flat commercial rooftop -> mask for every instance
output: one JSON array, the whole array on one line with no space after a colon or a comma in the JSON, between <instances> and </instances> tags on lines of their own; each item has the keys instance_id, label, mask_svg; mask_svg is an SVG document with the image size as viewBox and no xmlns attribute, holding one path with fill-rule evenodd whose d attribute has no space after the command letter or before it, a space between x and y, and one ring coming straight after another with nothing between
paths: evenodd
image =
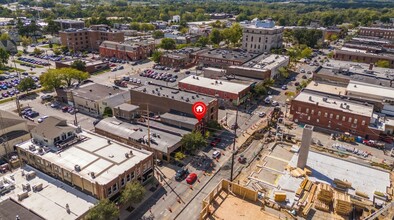
<instances>
[{"instance_id":1,"label":"flat commercial rooftop","mask_svg":"<svg viewBox=\"0 0 394 220\"><path fill-rule=\"evenodd\" d=\"M325 68L334 69L338 69L340 68L344 70L349 70L349 72L371 77L386 78L394 78L394 70L389 68L383 68L374 66L371 71L370 69L370 65L368 64L356 62L347 61L343 61L330 59L329 62L324 63L322 66Z\"/></svg>"},{"instance_id":2,"label":"flat commercial rooftop","mask_svg":"<svg viewBox=\"0 0 394 220\"><path fill-rule=\"evenodd\" d=\"M318 102L319 107L331 108L332 109L338 110L356 115L360 115L368 117L372 117L373 110L373 106L371 105L365 105L363 104L350 101L331 96L329 97L322 94L309 91L304 91L300 93L299 94L294 100L306 103L310 103L317 104Z\"/></svg>"},{"instance_id":3,"label":"flat commercial rooftop","mask_svg":"<svg viewBox=\"0 0 394 220\"><path fill-rule=\"evenodd\" d=\"M280 64L287 61L288 62L289 61L289 57L288 56L273 54L265 55L267 54L263 54L246 63L241 66L246 67L257 69L261 69L270 70L277 67Z\"/></svg>"},{"instance_id":4,"label":"flat commercial rooftop","mask_svg":"<svg viewBox=\"0 0 394 220\"><path fill-rule=\"evenodd\" d=\"M386 187L390 186L390 174L387 172L344 160L318 153L310 151L308 157L307 165L312 171L312 175L308 178L312 181L324 182L332 186L334 178L342 180L346 180L352 183L352 189L348 189L348 193L354 195L356 190L366 193L372 201L372 199L375 191L386 192ZM283 188L292 188L295 192L299 186L300 179L299 179L286 175L282 176L283 182L281 180L279 184ZM290 166L296 167L298 156L298 154L293 156L292 160L290 162ZM280 184L287 181L287 186Z\"/></svg>"},{"instance_id":5,"label":"flat commercial rooftop","mask_svg":"<svg viewBox=\"0 0 394 220\"><path fill-rule=\"evenodd\" d=\"M34 192L32 191L28 192L28 197L19 202L23 206L33 211L42 217L46 219L73 220L78 218L83 215L98 202L96 199L68 185L45 174L27 165L22 168L19 168L15 170L10 174L3 176L8 179L12 175L15 181L15 189L5 195L0 197L0 201L6 200L11 198L18 202L18 193L23 192L22 185L28 183L32 186L39 184L43 184L43 190ZM24 175L22 177L22 171L26 172L33 171L36 173L36 177L27 181ZM70 213L67 213L66 204L68 204L70 209ZM14 215L12 219L16 219Z\"/></svg>"},{"instance_id":6,"label":"flat commercial rooftop","mask_svg":"<svg viewBox=\"0 0 394 220\"><path fill-rule=\"evenodd\" d=\"M364 94L368 97L373 96L377 98L378 96L381 100L385 99L389 99L394 100L394 88L385 87L372 84L364 83L362 82L350 81L346 89L350 96L351 95L359 95Z\"/></svg>"},{"instance_id":7,"label":"flat commercial rooftop","mask_svg":"<svg viewBox=\"0 0 394 220\"><path fill-rule=\"evenodd\" d=\"M95 84L87 84L86 86L82 86L77 89L74 89L72 92L74 96L90 100L97 101L113 96L124 93L125 99L125 100L130 99L129 96L129 92L124 90L118 89L109 86L93 83Z\"/></svg>"},{"instance_id":8,"label":"flat commercial rooftop","mask_svg":"<svg viewBox=\"0 0 394 220\"><path fill-rule=\"evenodd\" d=\"M216 98L203 95L190 92L182 91L178 89L170 88L162 86L152 84L149 84L142 86L133 89L131 90L139 92L141 93L145 93L154 96L159 96L163 98L164 99L174 99L178 101L189 103L191 104L197 101L201 101L208 105L208 104L216 99Z\"/></svg>"},{"instance_id":9,"label":"flat commercial rooftop","mask_svg":"<svg viewBox=\"0 0 394 220\"><path fill-rule=\"evenodd\" d=\"M140 139L148 140L148 127L138 124L133 124L125 122L112 118L105 118L98 123L95 127L98 129L108 132L126 139L130 138L136 141ZM178 145L182 139L182 135L183 135L189 132L179 129L178 128L179 133L172 133L166 132L161 129L160 130L150 127L151 139L154 139L154 142L151 142L151 148L166 153L174 146Z\"/></svg>"},{"instance_id":10,"label":"flat commercial rooftop","mask_svg":"<svg viewBox=\"0 0 394 220\"><path fill-rule=\"evenodd\" d=\"M245 90L249 88L249 86L244 84L240 84L226 81L218 80L197 76L189 76L178 82L181 83L187 84L191 85L204 88L207 89L221 91L234 94L238 94Z\"/></svg>"},{"instance_id":11,"label":"flat commercial rooftop","mask_svg":"<svg viewBox=\"0 0 394 220\"><path fill-rule=\"evenodd\" d=\"M214 49L212 50L206 51L199 54L199 56L204 57L220 59L235 61L239 62L244 63L258 56L260 54L254 53L252 53L241 50L236 50L218 49Z\"/></svg>"},{"instance_id":12,"label":"flat commercial rooftop","mask_svg":"<svg viewBox=\"0 0 394 220\"><path fill-rule=\"evenodd\" d=\"M346 87L344 86L332 84L328 83L311 81L305 89L306 90L308 90L323 93L335 95L345 95L346 93Z\"/></svg>"},{"instance_id":13,"label":"flat commercial rooftop","mask_svg":"<svg viewBox=\"0 0 394 220\"><path fill-rule=\"evenodd\" d=\"M104 185L110 182L137 164L151 155L152 153L125 145L114 142L95 134L86 132L83 132L77 135L83 140L73 145L59 153L52 150L40 155L37 150L33 151L37 156L44 159L88 180L94 181L101 185ZM19 145L18 147L31 152L28 147L35 144L30 140ZM75 171L75 165L79 165L81 169L79 172ZM95 178L91 178L90 172L95 174ZM126 158L125 153L131 155ZM132 155L129 154L132 150ZM35 147L38 149L39 145Z\"/></svg>"}]
</instances>

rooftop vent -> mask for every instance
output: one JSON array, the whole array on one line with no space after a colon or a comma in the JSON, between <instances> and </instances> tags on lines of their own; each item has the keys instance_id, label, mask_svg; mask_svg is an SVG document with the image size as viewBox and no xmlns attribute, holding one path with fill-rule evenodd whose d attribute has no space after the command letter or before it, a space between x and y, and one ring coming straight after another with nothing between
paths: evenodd
<instances>
[{"instance_id":1,"label":"rooftop vent","mask_svg":"<svg viewBox=\"0 0 394 220\"><path fill-rule=\"evenodd\" d=\"M348 105L346 105L346 109L350 109L350 106Z\"/></svg>"},{"instance_id":2,"label":"rooftop vent","mask_svg":"<svg viewBox=\"0 0 394 220\"><path fill-rule=\"evenodd\" d=\"M328 98L329 97L323 97L323 101L326 102L327 102Z\"/></svg>"},{"instance_id":3,"label":"rooftop vent","mask_svg":"<svg viewBox=\"0 0 394 220\"><path fill-rule=\"evenodd\" d=\"M196 77L197 80L199 80L199 77Z\"/></svg>"},{"instance_id":4,"label":"rooftop vent","mask_svg":"<svg viewBox=\"0 0 394 220\"><path fill-rule=\"evenodd\" d=\"M174 96L171 96L172 99L174 99Z\"/></svg>"},{"instance_id":5,"label":"rooftop vent","mask_svg":"<svg viewBox=\"0 0 394 220\"><path fill-rule=\"evenodd\" d=\"M312 101L312 96L309 96L309 101Z\"/></svg>"},{"instance_id":6,"label":"rooftop vent","mask_svg":"<svg viewBox=\"0 0 394 220\"><path fill-rule=\"evenodd\" d=\"M129 155L133 155L133 151L131 150L130 149Z\"/></svg>"},{"instance_id":7,"label":"rooftop vent","mask_svg":"<svg viewBox=\"0 0 394 220\"><path fill-rule=\"evenodd\" d=\"M95 173L93 172L90 173L91 177L91 178L95 179Z\"/></svg>"}]
</instances>

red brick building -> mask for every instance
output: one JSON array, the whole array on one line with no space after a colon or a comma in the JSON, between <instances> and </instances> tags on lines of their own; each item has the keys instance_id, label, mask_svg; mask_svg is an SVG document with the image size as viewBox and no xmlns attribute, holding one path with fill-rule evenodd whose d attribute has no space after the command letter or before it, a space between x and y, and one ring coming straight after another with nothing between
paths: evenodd
<instances>
[{"instance_id":1,"label":"red brick building","mask_svg":"<svg viewBox=\"0 0 394 220\"><path fill-rule=\"evenodd\" d=\"M234 50L218 49L214 49L212 50L206 51L197 54L196 60L199 65L202 65L206 67L226 68L229 66L239 66L257 57L260 54L254 53L252 53L241 50Z\"/></svg>"},{"instance_id":2,"label":"red brick building","mask_svg":"<svg viewBox=\"0 0 394 220\"><path fill-rule=\"evenodd\" d=\"M218 80L202 77L190 76L186 78L179 81L178 86L180 89L210 96L235 103L235 104L243 102L250 92L250 85L239 84L226 81Z\"/></svg>"},{"instance_id":3,"label":"red brick building","mask_svg":"<svg viewBox=\"0 0 394 220\"><path fill-rule=\"evenodd\" d=\"M124 33L120 31L116 31L112 30L106 25L92 25L89 30L85 28L83 29L69 29L59 32L60 39L62 46L65 46L75 51L88 50L98 50L101 43L105 41L124 42Z\"/></svg>"},{"instance_id":4,"label":"red brick building","mask_svg":"<svg viewBox=\"0 0 394 220\"><path fill-rule=\"evenodd\" d=\"M382 60L385 60L389 62L390 68L394 68L394 55L390 54L381 54L383 53L378 54L372 53L368 53L361 51L338 50L336 50L334 54L333 58L337 60L348 61L358 62L367 63L375 63Z\"/></svg>"},{"instance_id":5,"label":"red brick building","mask_svg":"<svg viewBox=\"0 0 394 220\"><path fill-rule=\"evenodd\" d=\"M378 128L374 128L369 125L373 123L373 106L334 97L328 97L318 93L308 91L304 91L299 94L291 103L290 113L296 123L304 123L331 130L339 132L349 132L350 134L360 136L367 139L377 139L381 132Z\"/></svg>"},{"instance_id":6,"label":"red brick building","mask_svg":"<svg viewBox=\"0 0 394 220\"><path fill-rule=\"evenodd\" d=\"M175 68L189 68L194 65L196 64L196 54L201 53L205 50L201 50L201 48L184 48L179 50L178 50L168 53L162 55L160 59L160 63L161 65L170 67Z\"/></svg>"},{"instance_id":7,"label":"red brick building","mask_svg":"<svg viewBox=\"0 0 394 220\"><path fill-rule=\"evenodd\" d=\"M150 56L155 48L155 44L153 42L151 43L143 43L131 45L109 41L104 41L100 46L99 50L101 58L102 57L114 57L119 59L128 60L132 61L145 59Z\"/></svg>"},{"instance_id":8,"label":"red brick building","mask_svg":"<svg viewBox=\"0 0 394 220\"><path fill-rule=\"evenodd\" d=\"M359 31L359 35L363 36L367 36L383 38L385 39L394 40L394 29L383 28L375 27L361 27Z\"/></svg>"}]
</instances>

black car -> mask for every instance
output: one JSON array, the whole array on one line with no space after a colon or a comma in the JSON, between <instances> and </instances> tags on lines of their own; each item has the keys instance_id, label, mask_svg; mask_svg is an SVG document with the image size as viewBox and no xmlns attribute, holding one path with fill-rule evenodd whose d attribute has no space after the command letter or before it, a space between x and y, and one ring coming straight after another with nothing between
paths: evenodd
<instances>
[{"instance_id":1,"label":"black car","mask_svg":"<svg viewBox=\"0 0 394 220\"><path fill-rule=\"evenodd\" d=\"M176 173L175 178L178 182L179 181L183 180L187 176L189 172L188 169L184 168L179 169Z\"/></svg>"}]
</instances>

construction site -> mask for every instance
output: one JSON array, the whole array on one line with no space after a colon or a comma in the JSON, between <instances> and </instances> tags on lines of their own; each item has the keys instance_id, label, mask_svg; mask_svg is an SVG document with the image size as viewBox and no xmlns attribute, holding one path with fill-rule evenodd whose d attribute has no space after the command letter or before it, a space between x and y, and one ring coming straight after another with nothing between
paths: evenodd
<instances>
[{"instance_id":1,"label":"construction site","mask_svg":"<svg viewBox=\"0 0 394 220\"><path fill-rule=\"evenodd\" d=\"M221 188L210 194L204 202L205 208L205 215L200 218L203 219L223 219L269 219L273 217L279 219L280 214L264 211L266 208L283 214L283 219L297 218L312 219L392 219L393 213L391 202L394 190L392 186L393 177L390 171L379 167L372 166L358 158L343 158L325 151L320 152L314 147L313 138L313 126L305 125L303 131L301 140L283 141L268 143L266 152L259 155L257 160L246 170L247 174L231 183L222 184ZM250 208L254 213L239 210L240 204L244 207L246 203L250 203ZM233 185L229 192L228 184ZM230 215L226 218L222 216L226 214ZM235 203L236 198L241 199Z\"/></svg>"}]
</instances>

